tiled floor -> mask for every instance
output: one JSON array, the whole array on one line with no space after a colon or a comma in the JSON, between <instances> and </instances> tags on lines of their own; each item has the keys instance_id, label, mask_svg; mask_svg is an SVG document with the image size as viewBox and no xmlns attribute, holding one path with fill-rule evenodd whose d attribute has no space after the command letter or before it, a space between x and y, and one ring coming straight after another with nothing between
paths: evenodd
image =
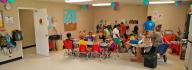
<instances>
[{"instance_id":1,"label":"tiled floor","mask_svg":"<svg viewBox=\"0 0 192 70\"><path fill-rule=\"evenodd\" d=\"M66 56L64 56L63 51L55 52L51 52L49 57L45 57L36 55L34 54L35 52L33 47L32 49L28 49L24 50L24 59L17 61L13 62L3 65L0 66L0 70L185 70L184 66L183 61L179 60L180 59L176 56L170 55L169 56L168 64L164 64L161 62L159 62L158 66L156 69L152 69L144 67L142 63L131 62L130 59L130 58L134 58L131 56L128 55L130 54L121 54L119 58L110 58L105 60L95 59L88 59L88 60L81 58L74 58Z\"/></svg>"}]
</instances>

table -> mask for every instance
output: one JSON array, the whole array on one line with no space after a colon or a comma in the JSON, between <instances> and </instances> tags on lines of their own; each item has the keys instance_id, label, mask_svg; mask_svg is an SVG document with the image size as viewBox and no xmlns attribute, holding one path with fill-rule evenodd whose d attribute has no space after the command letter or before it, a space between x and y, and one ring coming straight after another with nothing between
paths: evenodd
<instances>
[{"instance_id":1,"label":"table","mask_svg":"<svg viewBox=\"0 0 192 70\"><path fill-rule=\"evenodd\" d=\"M136 62L139 62L139 64L142 60L141 52L141 48L145 48L152 47L152 43L144 43L142 44L130 44L131 46L136 47L136 53L137 51L136 56L136 60L135 58Z\"/></svg>"},{"instance_id":2,"label":"table","mask_svg":"<svg viewBox=\"0 0 192 70\"><path fill-rule=\"evenodd\" d=\"M100 46L105 47L108 45L106 42L102 42L101 44L100 42ZM91 41L87 41L87 45L90 46L94 45L93 44L93 42ZM79 45L79 41L77 41L75 42L72 43L75 44Z\"/></svg>"}]
</instances>

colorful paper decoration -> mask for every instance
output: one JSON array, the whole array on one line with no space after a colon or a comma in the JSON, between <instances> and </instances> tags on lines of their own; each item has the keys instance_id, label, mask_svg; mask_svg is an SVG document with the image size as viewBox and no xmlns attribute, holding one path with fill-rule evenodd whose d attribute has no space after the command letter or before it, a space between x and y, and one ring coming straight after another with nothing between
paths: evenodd
<instances>
[{"instance_id":1,"label":"colorful paper decoration","mask_svg":"<svg viewBox=\"0 0 192 70\"><path fill-rule=\"evenodd\" d=\"M48 29L49 31L52 27L52 16L48 16L47 18L48 22Z\"/></svg>"},{"instance_id":2,"label":"colorful paper decoration","mask_svg":"<svg viewBox=\"0 0 192 70\"><path fill-rule=\"evenodd\" d=\"M180 7L181 6L183 5L183 1L181 0L179 2Z\"/></svg>"},{"instance_id":3,"label":"colorful paper decoration","mask_svg":"<svg viewBox=\"0 0 192 70\"><path fill-rule=\"evenodd\" d=\"M2 3L7 3L7 0L1 0Z\"/></svg>"},{"instance_id":4,"label":"colorful paper decoration","mask_svg":"<svg viewBox=\"0 0 192 70\"><path fill-rule=\"evenodd\" d=\"M148 6L149 2L149 0L143 0L143 2L144 6Z\"/></svg>"},{"instance_id":5,"label":"colorful paper decoration","mask_svg":"<svg viewBox=\"0 0 192 70\"><path fill-rule=\"evenodd\" d=\"M115 2L112 2L111 4L112 8L115 8Z\"/></svg>"},{"instance_id":6,"label":"colorful paper decoration","mask_svg":"<svg viewBox=\"0 0 192 70\"><path fill-rule=\"evenodd\" d=\"M83 5L82 8L83 12L84 11L90 10L91 6L89 5Z\"/></svg>"},{"instance_id":7,"label":"colorful paper decoration","mask_svg":"<svg viewBox=\"0 0 192 70\"><path fill-rule=\"evenodd\" d=\"M178 7L183 5L183 1L181 0L177 0L175 4L177 8Z\"/></svg>"},{"instance_id":8,"label":"colorful paper decoration","mask_svg":"<svg viewBox=\"0 0 192 70\"><path fill-rule=\"evenodd\" d=\"M83 11L87 11L87 5L83 5L82 8Z\"/></svg>"},{"instance_id":9,"label":"colorful paper decoration","mask_svg":"<svg viewBox=\"0 0 192 70\"><path fill-rule=\"evenodd\" d=\"M179 8L179 2L177 0L175 4L177 8L178 6Z\"/></svg>"},{"instance_id":10,"label":"colorful paper decoration","mask_svg":"<svg viewBox=\"0 0 192 70\"><path fill-rule=\"evenodd\" d=\"M11 4L15 2L15 0L7 0L7 2Z\"/></svg>"},{"instance_id":11,"label":"colorful paper decoration","mask_svg":"<svg viewBox=\"0 0 192 70\"><path fill-rule=\"evenodd\" d=\"M190 6L189 14L192 14L192 3Z\"/></svg>"},{"instance_id":12,"label":"colorful paper decoration","mask_svg":"<svg viewBox=\"0 0 192 70\"><path fill-rule=\"evenodd\" d=\"M192 3L190 6L191 10L192 8Z\"/></svg>"},{"instance_id":13,"label":"colorful paper decoration","mask_svg":"<svg viewBox=\"0 0 192 70\"><path fill-rule=\"evenodd\" d=\"M119 2L111 2L111 7L115 10L119 10L120 4Z\"/></svg>"}]
</instances>

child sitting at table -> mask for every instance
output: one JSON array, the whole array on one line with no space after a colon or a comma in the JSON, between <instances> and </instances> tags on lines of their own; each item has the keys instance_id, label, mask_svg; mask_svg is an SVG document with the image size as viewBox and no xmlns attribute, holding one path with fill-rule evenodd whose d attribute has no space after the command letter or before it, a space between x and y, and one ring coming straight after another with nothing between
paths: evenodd
<instances>
[{"instance_id":1,"label":"child sitting at table","mask_svg":"<svg viewBox=\"0 0 192 70\"><path fill-rule=\"evenodd\" d=\"M80 31L79 35L79 39L84 38L85 38L86 34L86 33L85 29L84 31Z\"/></svg>"},{"instance_id":2,"label":"child sitting at table","mask_svg":"<svg viewBox=\"0 0 192 70\"><path fill-rule=\"evenodd\" d=\"M98 33L99 37L99 39L103 41L104 43L106 39L105 37L102 29L100 29Z\"/></svg>"},{"instance_id":3,"label":"child sitting at table","mask_svg":"<svg viewBox=\"0 0 192 70\"><path fill-rule=\"evenodd\" d=\"M87 38L86 36L87 41L93 41L93 33L91 32L89 32Z\"/></svg>"},{"instance_id":4,"label":"child sitting at table","mask_svg":"<svg viewBox=\"0 0 192 70\"><path fill-rule=\"evenodd\" d=\"M127 50L129 47L129 43L130 39L128 35L126 34L124 34L123 45Z\"/></svg>"},{"instance_id":5,"label":"child sitting at table","mask_svg":"<svg viewBox=\"0 0 192 70\"><path fill-rule=\"evenodd\" d=\"M73 41L71 39L71 33L67 33L66 38L67 36L67 39L63 41L64 45L63 48L67 49L68 56L71 52L72 54L72 49L74 48L73 45Z\"/></svg>"},{"instance_id":6,"label":"child sitting at table","mask_svg":"<svg viewBox=\"0 0 192 70\"><path fill-rule=\"evenodd\" d=\"M101 55L100 54L102 50L100 47L99 37L97 35L94 39L92 48L92 52L97 55Z\"/></svg>"},{"instance_id":7,"label":"child sitting at table","mask_svg":"<svg viewBox=\"0 0 192 70\"><path fill-rule=\"evenodd\" d=\"M131 34L130 35L130 44L138 44L139 40L138 42L138 38L137 35Z\"/></svg>"},{"instance_id":8,"label":"child sitting at table","mask_svg":"<svg viewBox=\"0 0 192 70\"><path fill-rule=\"evenodd\" d=\"M109 38L108 49L108 53L109 51L108 58L110 56L112 52L115 52L117 48L117 44L115 44L115 43L111 37Z\"/></svg>"},{"instance_id":9,"label":"child sitting at table","mask_svg":"<svg viewBox=\"0 0 192 70\"><path fill-rule=\"evenodd\" d=\"M79 57L80 55L81 54L85 54L88 58L89 53L87 45L87 41L84 40L84 37L80 37L79 44L79 50L78 48L79 52Z\"/></svg>"},{"instance_id":10,"label":"child sitting at table","mask_svg":"<svg viewBox=\"0 0 192 70\"><path fill-rule=\"evenodd\" d=\"M80 37L79 44L80 45L86 45L87 47L87 41L84 40L84 37Z\"/></svg>"}]
</instances>

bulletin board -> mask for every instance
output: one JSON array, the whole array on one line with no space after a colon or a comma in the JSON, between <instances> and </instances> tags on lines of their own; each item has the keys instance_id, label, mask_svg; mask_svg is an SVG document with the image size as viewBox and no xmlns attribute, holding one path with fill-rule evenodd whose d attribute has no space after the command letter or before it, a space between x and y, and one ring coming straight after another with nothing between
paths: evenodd
<instances>
[{"instance_id":1,"label":"bulletin board","mask_svg":"<svg viewBox=\"0 0 192 70\"><path fill-rule=\"evenodd\" d=\"M3 18L3 11L0 11L0 28L3 28L4 27Z\"/></svg>"}]
</instances>

